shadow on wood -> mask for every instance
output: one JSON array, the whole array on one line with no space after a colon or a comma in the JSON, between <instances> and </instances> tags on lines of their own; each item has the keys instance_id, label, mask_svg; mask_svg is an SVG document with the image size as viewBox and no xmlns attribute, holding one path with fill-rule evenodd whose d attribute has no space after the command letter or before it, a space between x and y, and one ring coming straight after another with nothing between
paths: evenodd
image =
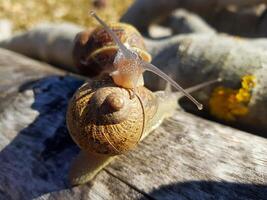
<instances>
[{"instance_id":1,"label":"shadow on wood","mask_svg":"<svg viewBox=\"0 0 267 200\"><path fill-rule=\"evenodd\" d=\"M82 83L82 81L70 76L50 76L35 82L27 83L20 87L20 91L18 94L8 98L8 102L5 102L7 106L4 111L0 116L0 122L8 127L2 131L0 138L4 144L3 139L11 141L8 145L1 145L3 148L0 153L0 199L31 199L45 193L62 189L67 187L67 176L71 159L78 153L78 149L71 139L67 131L65 123L65 115L68 101L76 90ZM16 133L20 128L23 129ZM14 134L11 131L15 129Z\"/></svg>"},{"instance_id":2,"label":"shadow on wood","mask_svg":"<svg viewBox=\"0 0 267 200\"><path fill-rule=\"evenodd\" d=\"M149 199L159 199L164 200L164 199L168 200L173 199L196 199L200 200L213 199L219 199L223 200L228 199L238 200L267 199L267 185L247 184L237 183L233 182L219 181L202 181L193 181L181 182L174 184L166 185L152 191L151 193L147 194ZM147 198L141 198L141 200L147 200Z\"/></svg>"}]
</instances>

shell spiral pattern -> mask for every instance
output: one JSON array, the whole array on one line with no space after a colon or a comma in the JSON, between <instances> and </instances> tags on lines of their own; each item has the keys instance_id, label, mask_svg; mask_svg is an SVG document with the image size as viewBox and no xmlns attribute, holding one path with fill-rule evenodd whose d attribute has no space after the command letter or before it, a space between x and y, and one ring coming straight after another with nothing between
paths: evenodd
<instances>
[{"instance_id":1,"label":"shell spiral pattern","mask_svg":"<svg viewBox=\"0 0 267 200\"><path fill-rule=\"evenodd\" d=\"M157 101L152 92L142 86L138 87L136 91L136 96L132 98L129 90L115 86L111 81L103 81L90 82L86 83L76 91L69 105L67 113L67 125L70 133L73 139L78 145L83 150L97 153L114 155L121 154L134 148L140 140L145 130L146 124L153 116L157 108Z\"/></svg>"}]
</instances>

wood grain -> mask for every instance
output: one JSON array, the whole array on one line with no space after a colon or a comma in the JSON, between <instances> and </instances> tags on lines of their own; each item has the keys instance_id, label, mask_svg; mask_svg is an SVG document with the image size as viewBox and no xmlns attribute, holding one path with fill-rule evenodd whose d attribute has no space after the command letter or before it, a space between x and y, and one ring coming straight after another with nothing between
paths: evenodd
<instances>
[{"instance_id":1,"label":"wood grain","mask_svg":"<svg viewBox=\"0 0 267 200\"><path fill-rule=\"evenodd\" d=\"M131 153L122 156L115 162L106 168L107 171L134 186L144 193L149 194L154 198L173 199L186 198L191 199L207 199L211 197L216 197L224 199L229 199L230 197L234 199L262 199L267 198L267 140L253 135L198 118L186 113L181 112L177 112L174 116L163 123L161 127L152 134L135 150Z\"/></svg>"},{"instance_id":2,"label":"wood grain","mask_svg":"<svg viewBox=\"0 0 267 200\"><path fill-rule=\"evenodd\" d=\"M71 200L76 199L83 200L94 199L92 200L112 199L121 200L142 199L147 200L147 198L139 192L132 188L131 187L105 171L102 171L92 183L83 185L69 189L65 189L58 192L54 192L43 195L35 200L60 200L58 199Z\"/></svg>"}]
</instances>

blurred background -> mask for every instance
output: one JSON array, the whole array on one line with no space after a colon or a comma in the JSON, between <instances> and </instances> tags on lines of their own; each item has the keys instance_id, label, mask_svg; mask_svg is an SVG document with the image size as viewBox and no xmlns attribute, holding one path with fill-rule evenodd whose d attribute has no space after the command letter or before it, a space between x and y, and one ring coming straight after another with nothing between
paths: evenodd
<instances>
[{"instance_id":1,"label":"blurred background","mask_svg":"<svg viewBox=\"0 0 267 200\"><path fill-rule=\"evenodd\" d=\"M93 20L89 20L89 10L93 9L97 11L100 16L107 22L118 20L120 17L127 9L134 0L126 0L122 1L112 0L42 0L38 1L18 0L2 0L0 3L0 20L9 20L12 25L14 31L20 31L27 30L42 22L72 22L80 25L87 26L95 25L97 23Z\"/></svg>"}]
</instances>

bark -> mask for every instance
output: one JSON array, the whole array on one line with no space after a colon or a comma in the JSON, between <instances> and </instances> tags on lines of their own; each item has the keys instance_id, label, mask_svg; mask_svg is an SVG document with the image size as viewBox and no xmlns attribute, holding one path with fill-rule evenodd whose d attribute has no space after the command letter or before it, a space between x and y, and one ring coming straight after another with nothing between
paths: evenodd
<instances>
[{"instance_id":1,"label":"bark","mask_svg":"<svg viewBox=\"0 0 267 200\"><path fill-rule=\"evenodd\" d=\"M253 90L252 97L248 106L249 110L248 114L239 118L236 121L228 123L244 130L252 131L261 135L266 135L267 128L266 124L267 110L267 80L266 76L267 72L267 52L263 46L255 46L257 41L249 42L241 38L226 36L228 35L211 35L190 34L179 36L164 40L150 43L151 51L155 55L152 63L163 70L170 75L185 88L202 82L205 80L215 79L217 77L223 78L223 83L221 85L232 88L236 88L240 87L242 77L246 75L252 75L256 77L256 85ZM158 83L157 88L161 84L162 89L165 82L147 72L147 78L145 81L148 87L155 89L155 83ZM204 108L209 108L208 104L211 90L202 90L204 91L194 95L204 104ZM190 110L193 111L195 107L191 107Z\"/></svg>"},{"instance_id":2,"label":"bark","mask_svg":"<svg viewBox=\"0 0 267 200\"><path fill-rule=\"evenodd\" d=\"M19 33L11 38L0 42L0 46L36 59L44 61L48 63L54 64L68 70L68 71L77 72L73 62L72 56L73 42L76 34L82 30L82 28L76 25L72 24L64 23L66 24L42 24L31 30L29 32Z\"/></svg>"},{"instance_id":3,"label":"bark","mask_svg":"<svg viewBox=\"0 0 267 200\"><path fill-rule=\"evenodd\" d=\"M171 28L174 35L178 34L195 33L203 33L212 34L216 32L216 31L201 18L197 15L193 13L191 13L185 10L181 9L178 9L172 13L166 20L165 24L164 25Z\"/></svg>"},{"instance_id":4,"label":"bark","mask_svg":"<svg viewBox=\"0 0 267 200\"><path fill-rule=\"evenodd\" d=\"M211 12L225 8L231 5L238 6L236 7L253 6L258 5L262 3L266 3L266 0L259 0L261 1L253 0L247 0L243 1L237 0L228 0L230 1L219 0L213 1L215 0L170 0L167 2L163 0L136 0L126 13L124 15L121 20L130 23L139 28L146 27L152 22L156 21L158 18L163 16L178 8L184 8L194 12L202 14L206 13L206 15Z\"/></svg>"},{"instance_id":5,"label":"bark","mask_svg":"<svg viewBox=\"0 0 267 200\"><path fill-rule=\"evenodd\" d=\"M244 37L250 37L254 38L259 37L266 37L267 35L267 31L266 27L267 23L266 10L263 10L259 9L259 10L251 8L252 9L243 10L239 11L227 9L224 9L219 12L214 13L212 17L205 18L207 22L219 32L222 32L227 33L232 35L236 35Z\"/></svg>"},{"instance_id":6,"label":"bark","mask_svg":"<svg viewBox=\"0 0 267 200\"><path fill-rule=\"evenodd\" d=\"M160 23L172 29L174 35L184 33L207 33L222 32L227 33L232 35L236 35L244 37L253 37L251 38L260 37L264 37L267 35L267 31L266 27L267 21L265 8L261 8L259 5L260 8L253 8L242 10L238 10L224 9L214 13L210 13L211 16L203 17L205 18L199 16L194 13L187 11L183 9L178 9L174 11L165 19ZM150 32L148 36L151 36Z\"/></svg>"}]
</instances>

